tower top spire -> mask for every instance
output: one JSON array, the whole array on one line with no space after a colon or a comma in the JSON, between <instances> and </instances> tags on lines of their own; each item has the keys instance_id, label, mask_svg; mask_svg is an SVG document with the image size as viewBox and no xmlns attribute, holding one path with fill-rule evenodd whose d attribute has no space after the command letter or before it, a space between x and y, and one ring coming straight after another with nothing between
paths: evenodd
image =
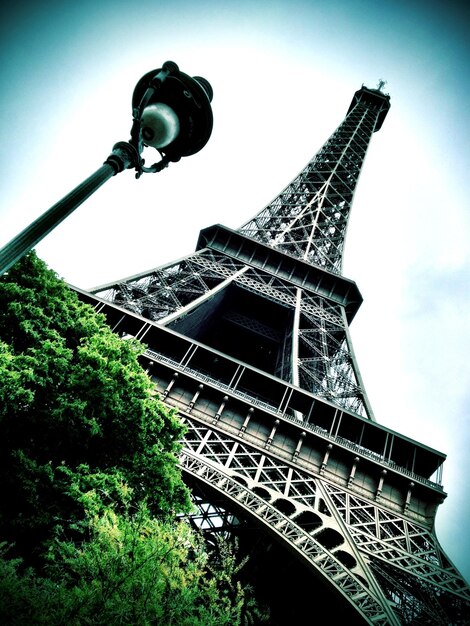
<instances>
[{"instance_id":1,"label":"tower top spire","mask_svg":"<svg viewBox=\"0 0 470 626\"><path fill-rule=\"evenodd\" d=\"M377 89L368 88L363 85L354 95L345 119L311 161L289 185L265 208L239 229L243 234L324 269L337 274L341 273L344 242L349 215L355 189L369 143L374 132L380 129L390 107L390 96ZM384 87L385 81L381 79L378 87Z\"/></svg>"}]
</instances>

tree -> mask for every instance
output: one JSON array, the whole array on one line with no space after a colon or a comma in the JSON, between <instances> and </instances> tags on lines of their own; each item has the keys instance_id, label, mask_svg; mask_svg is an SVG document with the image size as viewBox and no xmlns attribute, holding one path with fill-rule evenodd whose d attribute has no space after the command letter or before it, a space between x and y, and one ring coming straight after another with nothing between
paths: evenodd
<instances>
[{"instance_id":1,"label":"tree","mask_svg":"<svg viewBox=\"0 0 470 626\"><path fill-rule=\"evenodd\" d=\"M178 460L184 429L174 410L170 410L156 397L152 383L137 361L145 346L134 340L123 341L111 332L104 319L78 297L32 252L0 279L0 480L3 488L0 526L0 622L10 626L56 624L101 626L117 624L183 626L238 626L265 622L267 615L259 610L249 588L237 580L241 568L232 549L223 543L214 561L200 537L178 516L192 510L190 494L182 480Z\"/></svg>"},{"instance_id":2,"label":"tree","mask_svg":"<svg viewBox=\"0 0 470 626\"><path fill-rule=\"evenodd\" d=\"M0 279L0 476L3 504L0 511L0 536L15 543L18 554L27 560L40 554L45 541L50 539L57 525L78 532L85 510L84 494L95 500L95 507L112 505L115 509L145 500L152 514L163 517L190 510L190 495L182 480L177 457L184 428L174 412L167 409L154 394L151 381L138 363L138 356L145 348L135 340L123 341L111 332L104 319L89 306L80 302L74 292L32 252Z\"/></svg>"},{"instance_id":3,"label":"tree","mask_svg":"<svg viewBox=\"0 0 470 626\"><path fill-rule=\"evenodd\" d=\"M0 623L12 626L49 626L68 625L111 626L115 624L182 626L236 626L266 623L267 613L259 610L249 588L243 586L237 579L240 568L233 553L226 545L221 552L222 557L216 566L210 564L208 554L200 537L185 523L164 523L150 517L144 506L134 515L122 515L110 510L89 518L90 538L79 547L74 542L57 540L51 543L47 576L37 576L33 570L22 571L20 562L6 559L0 562Z\"/></svg>"}]
</instances>

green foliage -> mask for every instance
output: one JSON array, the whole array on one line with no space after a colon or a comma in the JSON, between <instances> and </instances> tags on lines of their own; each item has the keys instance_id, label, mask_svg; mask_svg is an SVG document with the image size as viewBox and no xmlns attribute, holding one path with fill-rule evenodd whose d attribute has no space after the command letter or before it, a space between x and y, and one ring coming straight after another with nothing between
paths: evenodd
<instances>
[{"instance_id":1,"label":"green foliage","mask_svg":"<svg viewBox=\"0 0 470 626\"><path fill-rule=\"evenodd\" d=\"M22 569L20 559L7 559L7 545L3 542L0 546L0 623L10 626L33 626L47 623L47 617L56 611L56 606L62 591L58 585L52 580L38 578L31 568ZM49 622L52 626L53 622Z\"/></svg>"},{"instance_id":2,"label":"green foliage","mask_svg":"<svg viewBox=\"0 0 470 626\"><path fill-rule=\"evenodd\" d=\"M240 568L232 551L225 545L221 551L218 565L211 567L202 541L185 522L174 524L156 521L142 505L136 515L119 515L110 509L88 519L90 537L79 546L72 542L57 539L50 545L47 578L39 578L31 569L22 573L19 562L3 560L0 564L0 622L12 626L27 624L55 626L61 624L72 626L84 624L96 626L119 624L181 626L235 626L266 623L267 616L258 610L249 589L243 588L236 578Z\"/></svg>"},{"instance_id":3,"label":"green foliage","mask_svg":"<svg viewBox=\"0 0 470 626\"><path fill-rule=\"evenodd\" d=\"M38 553L43 543L50 538L56 525L78 529L88 498L94 497L95 507L120 506L145 499L153 514L163 516L188 511L190 507L189 493L182 481L177 458L184 429L178 418L155 397L151 381L138 363L138 357L144 348L137 341L123 341L111 332L104 319L89 306L80 302L75 293L32 252L0 279L0 473L4 504L0 512L0 537L15 542L18 553L25 558Z\"/></svg>"},{"instance_id":4,"label":"green foliage","mask_svg":"<svg viewBox=\"0 0 470 626\"><path fill-rule=\"evenodd\" d=\"M265 615L259 611L249 589L237 581L240 570L233 551L222 542L215 560L208 554L200 537L184 522L176 523L177 515L192 510L189 492L182 481L178 460L184 429L175 412L170 410L155 396L153 386L137 360L145 347L135 341L123 341L110 331L103 316L79 301L75 293L32 252L0 279L0 483L3 487L0 519L0 565L0 623L11 626L152 625L179 626L240 626L265 623Z\"/></svg>"}]
</instances>

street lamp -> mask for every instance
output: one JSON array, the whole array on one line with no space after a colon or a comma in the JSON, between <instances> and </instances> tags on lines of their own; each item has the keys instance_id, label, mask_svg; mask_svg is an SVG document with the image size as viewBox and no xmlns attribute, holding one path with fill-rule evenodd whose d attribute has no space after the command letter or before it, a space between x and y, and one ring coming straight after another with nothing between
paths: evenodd
<instances>
[{"instance_id":1,"label":"street lamp","mask_svg":"<svg viewBox=\"0 0 470 626\"><path fill-rule=\"evenodd\" d=\"M116 143L103 165L89 177L27 227L0 250L0 276L40 241L111 177L124 170L134 168L138 179L143 173L156 173L167 167L170 162L176 162L201 150L210 138L213 122L211 103L213 94L211 86L207 80L201 77L191 77L180 71L176 63L167 60L161 68L147 73L138 82L132 95L132 109L133 121L130 140ZM145 147L155 147L162 159L148 168L141 154Z\"/></svg>"}]
</instances>

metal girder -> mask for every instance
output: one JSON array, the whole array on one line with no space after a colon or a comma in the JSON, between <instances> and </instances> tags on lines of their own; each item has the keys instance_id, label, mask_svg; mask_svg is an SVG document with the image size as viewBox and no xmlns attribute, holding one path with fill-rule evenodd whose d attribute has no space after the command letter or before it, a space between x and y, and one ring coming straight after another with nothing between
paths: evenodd
<instances>
[{"instance_id":1,"label":"metal girder","mask_svg":"<svg viewBox=\"0 0 470 626\"><path fill-rule=\"evenodd\" d=\"M463 626L470 623L470 588L442 550L433 529L436 510L445 497L440 480L444 455L375 423L349 335L349 325L363 300L354 282L341 276L345 237L354 192L372 134L380 128L390 106L388 94L362 87L355 95L345 119L311 161L274 200L236 231L217 224L201 231L196 252L180 260L94 290L80 295L106 314L115 331L147 342L146 367L166 405L177 409L188 426L181 461L187 479L199 492L193 523L206 532L236 533L249 521L282 544L321 581L349 606L362 624L386 626Z\"/></svg>"},{"instance_id":2,"label":"metal girder","mask_svg":"<svg viewBox=\"0 0 470 626\"><path fill-rule=\"evenodd\" d=\"M344 555L326 549L322 542L322 533L325 534L326 528L322 527L313 534L305 530L267 500L257 494L254 485L244 485L224 471L219 465L213 465L206 457L193 455L186 449L181 458L184 471L201 481L206 482L236 504L247 515L256 517L257 521L266 526L283 541L288 542L290 546L345 597L364 618L364 623L385 626L390 625L399 626L400 622L394 616L387 603L381 596L380 589L373 584L368 584L367 578L358 573L354 574L343 565Z\"/></svg>"},{"instance_id":3,"label":"metal girder","mask_svg":"<svg viewBox=\"0 0 470 626\"><path fill-rule=\"evenodd\" d=\"M470 592L465 582L441 550L433 530L433 514L423 514L433 498L441 498L437 485L387 460L384 454L370 452L371 441L366 429L362 445L344 439L358 418L351 413L335 417L329 430L317 427L325 409L315 401L301 422L283 408L290 397L288 384L279 405L261 402L260 379L249 392L245 385L237 388L243 369L231 376L230 386L220 381L222 363L214 365L210 375L198 371L193 363L197 351L183 349L187 356L178 364L149 349L146 358L151 359L150 374L165 402L178 410L188 426L182 460L186 472L204 488L220 488L221 474L237 484L232 490L222 489L221 496L227 498L227 512L221 521L208 490L205 511L197 514L212 531L230 532L231 525L245 517L233 515L230 505L239 503L238 494L245 505L243 511L257 520L267 532L272 532L343 596L362 616L364 624L448 624L466 624L460 617L470 605ZM127 327L127 317L109 304L106 308L97 300L97 308L119 320L118 326ZM159 326L140 320L148 341L158 350L159 338L152 339L150 332ZM425 616L441 612L448 617L431 623ZM364 419L361 427L381 431L381 427ZM386 435L383 452L393 448ZM267 516L260 516L258 510L261 500ZM130 324L135 324L133 314L128 313ZM397 440L393 449L399 451L401 446ZM191 457L191 468L185 463Z\"/></svg>"},{"instance_id":4,"label":"metal girder","mask_svg":"<svg viewBox=\"0 0 470 626\"><path fill-rule=\"evenodd\" d=\"M221 285L232 285L255 294L264 299L294 310L297 305L297 287L279 276L206 249L127 283L118 283L111 289L95 291L96 295L110 300L121 306L155 321L178 328L178 317L186 316L205 302L209 307L214 294L220 292ZM364 416L373 417L348 338L348 327L342 307L323 296L303 289L300 301L300 326L295 333L291 327L283 329L283 335L291 337L290 342L279 344L280 359L275 372L289 380L294 380L293 368L298 368L298 385ZM243 320L253 318L252 326L261 329L273 328L269 321L254 320L256 311L225 312L225 318ZM293 340L298 342L298 360L294 363L288 346Z\"/></svg>"},{"instance_id":5,"label":"metal girder","mask_svg":"<svg viewBox=\"0 0 470 626\"><path fill-rule=\"evenodd\" d=\"M359 101L318 153L290 184L264 209L240 228L240 232L285 252L336 273L341 273L344 243L353 196L364 158L381 110L371 108Z\"/></svg>"},{"instance_id":6,"label":"metal girder","mask_svg":"<svg viewBox=\"0 0 470 626\"><path fill-rule=\"evenodd\" d=\"M182 468L195 478L218 490L229 506L235 504L241 511L238 516L252 516L264 525L324 576L328 584L333 584L363 616L365 624L402 624L446 626L466 623L465 616L470 604L470 591L465 582L443 553L433 531L389 510L380 503L380 498L374 501L354 494L318 476L292 466L290 462L252 444L185 415L185 422L189 426L182 457ZM226 532L230 529L225 522L223 528Z\"/></svg>"}]
</instances>

